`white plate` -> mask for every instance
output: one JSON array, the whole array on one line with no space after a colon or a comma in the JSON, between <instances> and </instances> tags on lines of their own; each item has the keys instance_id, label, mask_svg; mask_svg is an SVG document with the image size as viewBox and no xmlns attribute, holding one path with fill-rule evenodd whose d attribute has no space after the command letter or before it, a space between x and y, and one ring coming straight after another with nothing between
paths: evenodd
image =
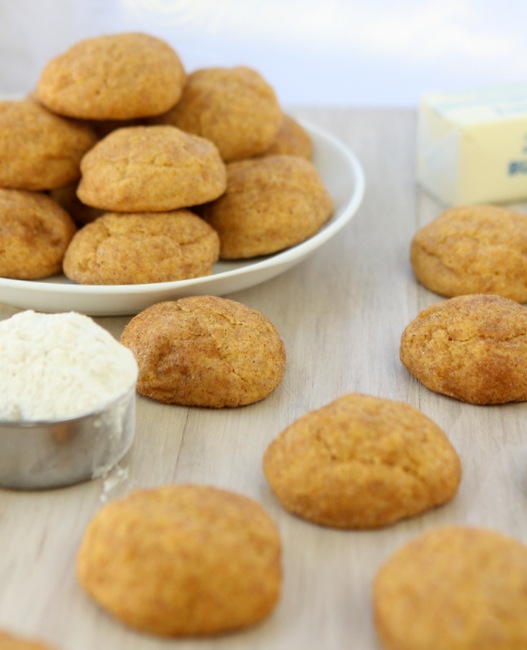
<instances>
[{"instance_id":1,"label":"white plate","mask_svg":"<svg viewBox=\"0 0 527 650\"><path fill-rule=\"evenodd\" d=\"M191 295L223 295L248 288L277 276L300 262L326 242L345 226L356 212L363 198L365 182L361 165L351 151L332 135L317 127L303 122L313 141L313 162L334 202L335 210L332 217L317 234L300 244L275 254L250 260L230 262L219 261L215 266L212 275L184 281L131 285L78 285L61 276L35 281L0 278L0 301L20 308L48 312L75 311L94 316L125 315L136 314L154 303Z\"/></svg>"}]
</instances>

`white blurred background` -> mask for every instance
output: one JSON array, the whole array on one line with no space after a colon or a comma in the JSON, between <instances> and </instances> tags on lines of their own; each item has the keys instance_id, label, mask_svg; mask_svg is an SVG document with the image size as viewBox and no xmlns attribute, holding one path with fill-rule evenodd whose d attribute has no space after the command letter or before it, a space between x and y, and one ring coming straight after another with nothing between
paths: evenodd
<instances>
[{"instance_id":1,"label":"white blurred background","mask_svg":"<svg viewBox=\"0 0 527 650\"><path fill-rule=\"evenodd\" d=\"M257 69L275 89L283 106L416 106L420 95L430 91L470 88L510 81L527 81L527 4L517 0L59 0L0 0L0 94L25 93L33 89L44 63L80 39L105 33L124 31L145 31L165 39L176 49L188 71L203 67L245 64Z\"/></svg>"}]
</instances>

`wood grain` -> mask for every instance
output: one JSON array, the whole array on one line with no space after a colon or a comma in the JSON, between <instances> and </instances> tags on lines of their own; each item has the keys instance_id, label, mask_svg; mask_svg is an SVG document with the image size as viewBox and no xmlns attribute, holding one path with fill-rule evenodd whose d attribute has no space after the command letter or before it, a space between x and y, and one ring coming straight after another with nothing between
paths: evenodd
<instances>
[{"instance_id":1,"label":"wood grain","mask_svg":"<svg viewBox=\"0 0 527 650\"><path fill-rule=\"evenodd\" d=\"M414 170L415 112L410 110L359 110L299 108L290 112L332 132L351 148L363 165L367 186L363 204L348 227L299 266L272 280L229 297L262 311L282 334L289 362L283 382L267 400L242 409L218 411L167 406L138 397L136 441L110 482L102 479L64 489L40 492L0 491L0 627L44 640L62 650L164 650L168 647L183 650L308 650L352 648L378 650L371 614L371 584L377 569L391 552L426 529L449 523L465 523L489 526L527 542L527 508L526 438L522 421L526 413L524 404L488 407L466 405L428 391L409 376L397 357L401 332L423 307L441 299L416 284L408 260L409 244L415 230L439 214L443 208L416 186ZM145 636L124 628L96 607L84 594L75 580L75 555L86 524L105 502L140 487L160 485L169 482L202 482L234 490L259 500L278 524L283 540L284 591L273 616L255 629L213 639L168 641ZM268 443L294 419L351 390L410 402L438 423L447 433L461 456L464 472L460 493L450 504L424 515L377 531L338 531L311 525L284 512L272 496L261 471L261 457ZM118 337L129 318L98 318L98 322ZM8 317L16 310L0 305L0 317Z\"/></svg>"}]
</instances>

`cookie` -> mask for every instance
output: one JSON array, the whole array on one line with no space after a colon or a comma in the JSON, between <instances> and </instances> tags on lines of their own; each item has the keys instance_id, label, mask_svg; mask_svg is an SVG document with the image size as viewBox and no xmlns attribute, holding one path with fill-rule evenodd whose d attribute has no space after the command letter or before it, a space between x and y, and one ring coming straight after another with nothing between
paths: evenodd
<instances>
[{"instance_id":1,"label":"cookie","mask_svg":"<svg viewBox=\"0 0 527 650\"><path fill-rule=\"evenodd\" d=\"M86 125L56 115L32 100L0 101L0 187L25 190L42 191L64 186L78 180L80 176L80 163L82 156L98 141L95 133Z\"/></svg>"},{"instance_id":2,"label":"cookie","mask_svg":"<svg viewBox=\"0 0 527 650\"><path fill-rule=\"evenodd\" d=\"M411 243L410 259L416 278L431 291L447 297L480 293L500 295L521 302L527 302L527 216L516 210L489 205L452 207L416 233Z\"/></svg>"},{"instance_id":3,"label":"cookie","mask_svg":"<svg viewBox=\"0 0 527 650\"><path fill-rule=\"evenodd\" d=\"M58 204L45 194L18 190L0 189L0 277L29 280L45 278L61 272L63 258L68 245L76 231L76 226L70 217Z\"/></svg>"},{"instance_id":4,"label":"cookie","mask_svg":"<svg viewBox=\"0 0 527 650\"><path fill-rule=\"evenodd\" d=\"M475 527L453 526L436 529L422 535L394 553L377 573L374 584L373 597L375 626L383 647L389 650L518 650L527 646L527 547L520 542L494 531Z\"/></svg>"},{"instance_id":5,"label":"cookie","mask_svg":"<svg viewBox=\"0 0 527 650\"><path fill-rule=\"evenodd\" d=\"M276 155L229 163L227 167L227 187L225 193L217 200L204 206L201 214L219 234L221 243L220 258L225 259L240 259L270 254L300 243L315 234L332 215L333 203L317 171L310 161L297 156Z\"/></svg>"},{"instance_id":6,"label":"cookie","mask_svg":"<svg viewBox=\"0 0 527 650\"><path fill-rule=\"evenodd\" d=\"M456 494L461 478L461 464L456 452L439 426L409 404L387 399L351 393L342 396L324 407L306 414L283 431L268 447L263 458L263 470L274 494L286 510L314 523L339 528L374 528L387 525L403 518L414 516L447 502Z\"/></svg>"},{"instance_id":7,"label":"cookie","mask_svg":"<svg viewBox=\"0 0 527 650\"><path fill-rule=\"evenodd\" d=\"M226 185L226 169L215 146L207 140L184 132L172 126L137 126L114 130L94 146L84 157L81 164L82 177L77 192L79 199L85 204L100 209L121 212L159 212L194 206L216 199L224 192Z\"/></svg>"},{"instance_id":8,"label":"cookie","mask_svg":"<svg viewBox=\"0 0 527 650\"><path fill-rule=\"evenodd\" d=\"M402 334L400 346L400 359L411 374L430 390L473 404L499 404L527 400L527 308L513 301L499 296L476 294L448 299L424 309L406 328Z\"/></svg>"},{"instance_id":9,"label":"cookie","mask_svg":"<svg viewBox=\"0 0 527 650\"><path fill-rule=\"evenodd\" d=\"M50 646L42 644L38 641L25 638L18 637L2 631L0 631L0 650L54 650Z\"/></svg>"},{"instance_id":10,"label":"cookie","mask_svg":"<svg viewBox=\"0 0 527 650\"><path fill-rule=\"evenodd\" d=\"M184 130L211 140L217 146L224 161L228 162L251 157L263 152L272 144L280 128L282 117L282 112L274 91L258 72L245 66L230 68L208 68L197 70L189 75L180 101L166 114L160 118L160 122L174 125Z\"/></svg>"},{"instance_id":11,"label":"cookie","mask_svg":"<svg viewBox=\"0 0 527 650\"><path fill-rule=\"evenodd\" d=\"M71 280L80 284L105 285L123 285L178 281L211 274L219 253L219 241L217 233L205 222L189 210L182 209L173 212L132 214L107 213L80 229L73 238L66 252L63 264L64 274Z\"/></svg>"},{"instance_id":12,"label":"cookie","mask_svg":"<svg viewBox=\"0 0 527 650\"><path fill-rule=\"evenodd\" d=\"M78 42L65 52L49 61L42 71L36 90L36 95L40 102L56 113L74 118L102 120L124 120L158 115L167 111L179 100L186 80L186 74L178 54L163 40L144 33L119 33L91 38Z\"/></svg>"},{"instance_id":13,"label":"cookie","mask_svg":"<svg viewBox=\"0 0 527 650\"><path fill-rule=\"evenodd\" d=\"M103 507L88 526L78 553L77 572L80 583L86 591L102 608L127 625L147 633L169 637L211 635L254 625L269 615L278 600L281 587L281 543L277 529L260 505L248 498L229 491L202 485L171 485L153 489L136 491Z\"/></svg>"},{"instance_id":14,"label":"cookie","mask_svg":"<svg viewBox=\"0 0 527 650\"><path fill-rule=\"evenodd\" d=\"M271 146L260 155L294 155L303 157L309 160L312 158L313 148L313 144L310 136L304 127L291 116L287 114L283 114L280 128Z\"/></svg>"},{"instance_id":15,"label":"cookie","mask_svg":"<svg viewBox=\"0 0 527 650\"><path fill-rule=\"evenodd\" d=\"M265 398L279 385L285 371L286 359L284 345L275 327L258 311L231 300L213 296L195 296L156 304L144 310L129 322L122 333L121 342L132 351L139 365L138 392L158 401L183 405L219 408L247 405Z\"/></svg>"}]
</instances>

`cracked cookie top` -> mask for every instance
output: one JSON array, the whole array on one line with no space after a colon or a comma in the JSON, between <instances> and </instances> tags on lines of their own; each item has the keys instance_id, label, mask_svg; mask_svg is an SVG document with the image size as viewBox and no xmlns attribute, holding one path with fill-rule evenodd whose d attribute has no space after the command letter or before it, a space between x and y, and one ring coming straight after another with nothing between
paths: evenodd
<instances>
[{"instance_id":1,"label":"cracked cookie top","mask_svg":"<svg viewBox=\"0 0 527 650\"><path fill-rule=\"evenodd\" d=\"M63 263L64 273L70 280L82 284L107 285L122 285L176 281L209 275L219 255L219 236L209 225L189 210L181 209L172 212L129 214L106 213L79 230L69 244Z\"/></svg>"},{"instance_id":2,"label":"cracked cookie top","mask_svg":"<svg viewBox=\"0 0 527 650\"><path fill-rule=\"evenodd\" d=\"M527 400L527 308L509 299L493 295L476 294L451 298L424 309L406 328L402 334L400 348L400 359L412 375L431 390L473 404L497 404Z\"/></svg>"},{"instance_id":3,"label":"cracked cookie top","mask_svg":"<svg viewBox=\"0 0 527 650\"><path fill-rule=\"evenodd\" d=\"M226 185L226 169L215 146L206 139L186 133L172 126L136 126L117 129L98 142L82 159L81 168L82 178L77 190L78 197L82 202L95 208L120 212L155 212L195 206L217 198L224 192Z\"/></svg>"},{"instance_id":4,"label":"cracked cookie top","mask_svg":"<svg viewBox=\"0 0 527 650\"><path fill-rule=\"evenodd\" d=\"M373 528L383 526L403 518L413 516L446 502L455 495L461 478L461 466L457 453L440 427L408 403L353 393L342 396L324 407L306 414L283 431L269 446L264 454L263 471L274 493L285 509L301 517L319 524L341 528Z\"/></svg>"},{"instance_id":5,"label":"cracked cookie top","mask_svg":"<svg viewBox=\"0 0 527 650\"><path fill-rule=\"evenodd\" d=\"M159 401L189 406L201 406L217 408L242 406L266 398L279 384L284 374L286 361L284 345L276 329L268 319L259 312L235 301L213 296L195 296L159 303L146 309L132 319L122 332L121 343L132 350L139 365L138 392Z\"/></svg>"},{"instance_id":6,"label":"cracked cookie top","mask_svg":"<svg viewBox=\"0 0 527 650\"><path fill-rule=\"evenodd\" d=\"M430 290L447 297L480 293L500 295L521 302L527 302L527 216L516 210L489 205L455 207L446 211L433 221L418 231L413 238L410 251L410 260L417 279Z\"/></svg>"},{"instance_id":7,"label":"cracked cookie top","mask_svg":"<svg viewBox=\"0 0 527 650\"><path fill-rule=\"evenodd\" d=\"M150 35L138 32L106 35L87 39L77 43L65 52L49 61L41 73L36 92L38 99L51 110L59 114L82 119L109 120L124 120L158 115L170 109L180 98L186 79L186 74L178 55L165 41Z\"/></svg>"}]
</instances>

